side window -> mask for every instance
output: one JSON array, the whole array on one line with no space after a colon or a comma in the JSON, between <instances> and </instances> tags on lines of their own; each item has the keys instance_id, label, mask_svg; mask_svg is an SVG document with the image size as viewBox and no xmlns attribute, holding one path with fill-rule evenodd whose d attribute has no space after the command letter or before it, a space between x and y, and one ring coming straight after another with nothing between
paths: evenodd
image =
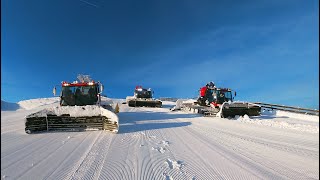
<instances>
[{"instance_id":1,"label":"side window","mask_svg":"<svg viewBox=\"0 0 320 180\"><path fill-rule=\"evenodd\" d=\"M77 97L78 96L82 95L81 88L82 87L75 87L74 89L74 93Z\"/></svg>"},{"instance_id":2,"label":"side window","mask_svg":"<svg viewBox=\"0 0 320 180\"><path fill-rule=\"evenodd\" d=\"M231 99L231 92L225 92L225 96L227 99Z\"/></svg>"},{"instance_id":3,"label":"side window","mask_svg":"<svg viewBox=\"0 0 320 180\"><path fill-rule=\"evenodd\" d=\"M214 90L210 89L207 90L207 95L211 97L212 95L213 97L213 94Z\"/></svg>"},{"instance_id":4,"label":"side window","mask_svg":"<svg viewBox=\"0 0 320 180\"><path fill-rule=\"evenodd\" d=\"M74 95L75 89L75 87L71 87L70 89Z\"/></svg>"},{"instance_id":5,"label":"side window","mask_svg":"<svg viewBox=\"0 0 320 180\"><path fill-rule=\"evenodd\" d=\"M83 95L88 95L88 90L89 92L90 87L83 87Z\"/></svg>"},{"instance_id":6,"label":"side window","mask_svg":"<svg viewBox=\"0 0 320 180\"><path fill-rule=\"evenodd\" d=\"M216 100L217 96L217 91L215 90L214 89L212 94L214 99L215 98Z\"/></svg>"}]
</instances>

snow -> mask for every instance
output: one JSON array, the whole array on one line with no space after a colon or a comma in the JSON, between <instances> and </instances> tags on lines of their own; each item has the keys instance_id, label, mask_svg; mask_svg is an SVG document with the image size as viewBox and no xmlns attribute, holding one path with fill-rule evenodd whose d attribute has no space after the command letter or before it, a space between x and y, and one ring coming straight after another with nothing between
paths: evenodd
<instances>
[{"instance_id":1,"label":"snow","mask_svg":"<svg viewBox=\"0 0 320 180\"><path fill-rule=\"evenodd\" d=\"M101 97L101 105L110 105L114 108L112 109L115 109L115 106L118 104L119 105L125 102L127 102L123 99L114 99L113 97L113 99L105 97Z\"/></svg>"},{"instance_id":2,"label":"snow","mask_svg":"<svg viewBox=\"0 0 320 180\"><path fill-rule=\"evenodd\" d=\"M167 159L165 163L167 164L170 169L179 169L180 170L182 166L183 165L181 161L176 161L169 159Z\"/></svg>"},{"instance_id":3,"label":"snow","mask_svg":"<svg viewBox=\"0 0 320 180\"><path fill-rule=\"evenodd\" d=\"M55 104L58 104L60 100L59 101L59 97L52 97L50 98L44 98L34 99L26 100L18 102L19 105L23 108L28 110L36 108L43 106Z\"/></svg>"},{"instance_id":4,"label":"snow","mask_svg":"<svg viewBox=\"0 0 320 180\"><path fill-rule=\"evenodd\" d=\"M302 114L296 114L296 113L281 111L279 110L275 112L275 115L280 116L286 116L290 118L295 118L303 120L311 121L315 122L319 122L319 116L312 115Z\"/></svg>"},{"instance_id":5,"label":"snow","mask_svg":"<svg viewBox=\"0 0 320 180\"><path fill-rule=\"evenodd\" d=\"M69 132L49 132L29 135L24 132L24 117L45 109L58 113L81 113L80 107L76 107L72 110L60 109L55 109L59 103L57 98L42 98L18 102L19 107L11 110L1 110L1 178L6 179L319 179L319 117L278 111L263 111L262 116L253 117L241 116L230 119L225 119L217 117L206 117L188 112L176 111L169 111L174 104L163 100L163 108L131 107L123 103L126 99L117 99L103 98L104 103L118 104L120 108L119 119L120 128L117 134L101 131ZM98 109L93 106L84 106L91 113L97 113Z\"/></svg>"},{"instance_id":6,"label":"snow","mask_svg":"<svg viewBox=\"0 0 320 180\"><path fill-rule=\"evenodd\" d=\"M271 111L264 110L262 111L262 115L263 116L250 118L248 115L244 115L243 117L239 116L237 116L233 119L246 123L260 125L268 126L278 128L295 130L303 132L315 133L319 133L319 117L317 116L301 114L294 113L277 110ZM282 120L277 120L276 116L277 117L282 117ZM270 117L274 117L271 120ZM293 118L295 120L293 120L289 118Z\"/></svg>"},{"instance_id":7,"label":"snow","mask_svg":"<svg viewBox=\"0 0 320 180\"><path fill-rule=\"evenodd\" d=\"M189 104L195 104L193 103L197 101L193 99L178 99L176 102L174 107L170 109L173 111L176 110L180 110L182 108L183 104L186 104L184 103Z\"/></svg>"},{"instance_id":8,"label":"snow","mask_svg":"<svg viewBox=\"0 0 320 180\"><path fill-rule=\"evenodd\" d=\"M43 110L33 114L32 114L27 117L33 117L38 116L36 117L42 116L46 116L47 114L56 115L60 116L64 114L71 114L69 115L74 117L89 116L97 116L101 114L105 114L107 115L109 114L104 111L109 111L101 107L94 105L88 105L86 106L57 106L44 109Z\"/></svg>"}]
</instances>

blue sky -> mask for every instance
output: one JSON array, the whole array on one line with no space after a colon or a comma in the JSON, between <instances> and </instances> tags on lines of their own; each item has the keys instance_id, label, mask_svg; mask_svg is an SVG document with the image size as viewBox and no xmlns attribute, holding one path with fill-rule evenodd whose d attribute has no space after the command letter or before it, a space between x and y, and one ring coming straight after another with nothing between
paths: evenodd
<instances>
[{"instance_id":1,"label":"blue sky","mask_svg":"<svg viewBox=\"0 0 320 180\"><path fill-rule=\"evenodd\" d=\"M29 0L2 0L1 8L1 100L16 102L27 99L52 96L52 87L64 80L73 81L79 73L90 75L104 84L105 88L104 95L115 98L124 98L129 95L133 95L133 90L136 85L154 88L155 97L175 97L184 98L197 96L199 88L209 81L214 81L218 87L228 87L237 91L237 100L257 101L314 108L319 108L319 2L315 0L304 1L300 0L218 1L165 0L157 1L147 0L143 1L123 0L116 1L98 0Z\"/></svg>"}]
</instances>

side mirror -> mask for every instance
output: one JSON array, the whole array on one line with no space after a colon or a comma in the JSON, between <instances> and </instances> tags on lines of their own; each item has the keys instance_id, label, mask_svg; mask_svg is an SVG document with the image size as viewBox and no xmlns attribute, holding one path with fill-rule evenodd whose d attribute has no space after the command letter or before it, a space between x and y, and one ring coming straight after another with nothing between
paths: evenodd
<instances>
[{"instance_id":1,"label":"side mirror","mask_svg":"<svg viewBox=\"0 0 320 180\"><path fill-rule=\"evenodd\" d=\"M104 92L103 91L104 86L101 84L100 85L100 93Z\"/></svg>"},{"instance_id":2,"label":"side mirror","mask_svg":"<svg viewBox=\"0 0 320 180\"><path fill-rule=\"evenodd\" d=\"M234 96L236 96L236 90L234 93Z\"/></svg>"},{"instance_id":3,"label":"side mirror","mask_svg":"<svg viewBox=\"0 0 320 180\"><path fill-rule=\"evenodd\" d=\"M54 87L53 90L53 95L56 96L56 87Z\"/></svg>"}]
</instances>

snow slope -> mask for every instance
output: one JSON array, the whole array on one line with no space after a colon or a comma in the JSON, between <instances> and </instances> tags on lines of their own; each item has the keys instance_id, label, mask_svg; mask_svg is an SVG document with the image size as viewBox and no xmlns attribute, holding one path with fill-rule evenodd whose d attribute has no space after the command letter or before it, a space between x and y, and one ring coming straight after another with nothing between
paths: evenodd
<instances>
[{"instance_id":1,"label":"snow slope","mask_svg":"<svg viewBox=\"0 0 320 180\"><path fill-rule=\"evenodd\" d=\"M41 109L58 105L57 99L50 98L18 102L22 109L15 111L1 111L1 179L130 179L247 179L319 179L319 122L318 117L307 116L303 117L292 114L278 114L274 112L266 112L260 117L237 117L233 119L223 119L215 117L202 117L197 114L178 111L171 112L169 109L173 107L173 102L163 102L164 108L137 108L129 107L125 104L121 104L124 100L115 100L120 106L119 120L120 126L118 134L114 134L102 131L44 133L28 135L24 133L24 117Z\"/></svg>"}]
</instances>

